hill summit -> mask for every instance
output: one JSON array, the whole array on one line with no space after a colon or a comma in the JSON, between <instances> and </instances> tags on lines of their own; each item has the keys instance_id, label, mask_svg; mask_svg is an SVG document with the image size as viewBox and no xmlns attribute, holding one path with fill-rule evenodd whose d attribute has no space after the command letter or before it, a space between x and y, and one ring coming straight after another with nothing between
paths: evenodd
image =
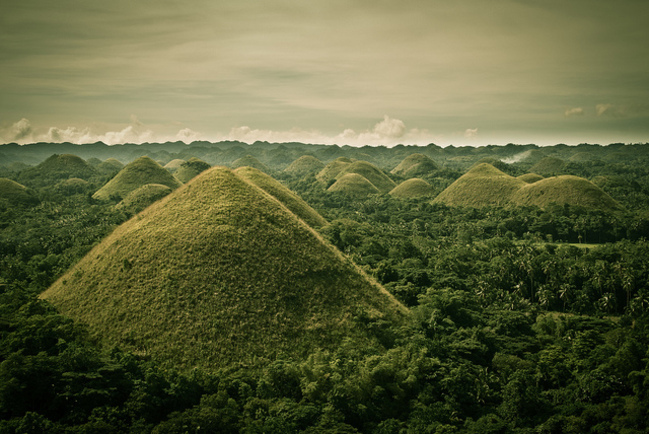
<instances>
[{"instance_id":1,"label":"hill summit","mask_svg":"<svg viewBox=\"0 0 649 434\"><path fill-rule=\"evenodd\" d=\"M147 184L160 184L165 185L173 189L177 188L182 184L177 179L159 164L147 156L143 156L126 165L114 178L113 178L93 195L93 198L100 200L107 200L113 197L119 197L124 198L131 192Z\"/></svg>"},{"instance_id":2,"label":"hill summit","mask_svg":"<svg viewBox=\"0 0 649 434\"><path fill-rule=\"evenodd\" d=\"M36 166L25 170L20 174L19 181L25 185L39 187L54 184L62 180L73 178L78 178L88 180L94 176L98 175L97 171L83 159L73 154L54 154Z\"/></svg>"},{"instance_id":3,"label":"hill summit","mask_svg":"<svg viewBox=\"0 0 649 434\"><path fill-rule=\"evenodd\" d=\"M265 175L248 168L235 171L222 167L213 167L123 224L41 295L65 314L88 325L92 334L108 345L118 345L187 370L198 365L210 370L235 362L247 363L260 358L301 357L318 348L335 349L346 338L364 345L377 340L368 327L360 327L354 318L358 313L364 318L402 322L409 312L384 289L328 243L291 209L281 196L265 185Z\"/></svg>"},{"instance_id":4,"label":"hill summit","mask_svg":"<svg viewBox=\"0 0 649 434\"><path fill-rule=\"evenodd\" d=\"M390 172L393 174L409 178L426 175L439 169L438 165L429 157L419 153L415 153L408 156Z\"/></svg>"}]
</instances>

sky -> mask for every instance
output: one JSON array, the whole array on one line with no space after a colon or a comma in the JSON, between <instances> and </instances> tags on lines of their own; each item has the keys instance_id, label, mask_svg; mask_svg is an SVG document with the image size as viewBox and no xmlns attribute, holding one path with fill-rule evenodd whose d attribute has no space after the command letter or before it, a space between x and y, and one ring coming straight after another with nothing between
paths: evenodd
<instances>
[{"instance_id":1,"label":"sky","mask_svg":"<svg viewBox=\"0 0 649 434\"><path fill-rule=\"evenodd\" d=\"M343 0L195 0L191 1L151 0L23 0L3 2L0 18L0 143L30 143L40 141L90 143L100 140L108 144L200 140L230 140L365 145L427 144L450 145L525 144L632 143L649 142L649 3L645 0L454 0Z\"/></svg>"}]
</instances>

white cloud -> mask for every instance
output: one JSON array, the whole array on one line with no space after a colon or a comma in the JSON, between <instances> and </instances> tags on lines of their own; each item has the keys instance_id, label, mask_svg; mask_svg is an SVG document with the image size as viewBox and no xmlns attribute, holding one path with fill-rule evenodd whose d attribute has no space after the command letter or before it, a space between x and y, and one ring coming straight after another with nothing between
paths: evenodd
<instances>
[{"instance_id":1,"label":"white cloud","mask_svg":"<svg viewBox=\"0 0 649 434\"><path fill-rule=\"evenodd\" d=\"M0 137L3 141L7 143L11 142L22 143L28 143L33 141L33 129L29 120L25 118L23 118L8 127L0 130Z\"/></svg>"},{"instance_id":2,"label":"white cloud","mask_svg":"<svg viewBox=\"0 0 649 434\"><path fill-rule=\"evenodd\" d=\"M478 128L469 128L465 130L464 135L465 138L474 138L478 136Z\"/></svg>"},{"instance_id":3,"label":"white cloud","mask_svg":"<svg viewBox=\"0 0 649 434\"><path fill-rule=\"evenodd\" d=\"M616 105L608 103L596 104L596 112L597 116L606 116L621 117L627 115L627 107L621 106Z\"/></svg>"},{"instance_id":4,"label":"white cloud","mask_svg":"<svg viewBox=\"0 0 649 434\"><path fill-rule=\"evenodd\" d=\"M399 138L403 136L406 128L404 122L398 119L391 119L388 115L384 115L384 119L380 122L375 125L373 132L378 135L382 137L389 138Z\"/></svg>"},{"instance_id":5,"label":"white cloud","mask_svg":"<svg viewBox=\"0 0 649 434\"><path fill-rule=\"evenodd\" d=\"M190 143L194 141L201 140L202 136L200 133L194 131L189 128L182 128L176 135L177 139L186 143Z\"/></svg>"},{"instance_id":6,"label":"white cloud","mask_svg":"<svg viewBox=\"0 0 649 434\"><path fill-rule=\"evenodd\" d=\"M571 108L567 109L564 113L566 117L575 116L581 116L585 113L584 112L583 108L579 107L574 107L576 108Z\"/></svg>"}]
</instances>

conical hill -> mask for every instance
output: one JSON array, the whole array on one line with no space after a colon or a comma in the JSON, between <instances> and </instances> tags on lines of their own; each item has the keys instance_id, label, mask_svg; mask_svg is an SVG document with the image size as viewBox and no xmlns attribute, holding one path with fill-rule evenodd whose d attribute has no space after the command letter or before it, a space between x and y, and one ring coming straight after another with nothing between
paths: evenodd
<instances>
[{"instance_id":1,"label":"conical hill","mask_svg":"<svg viewBox=\"0 0 649 434\"><path fill-rule=\"evenodd\" d=\"M317 173L325 167L324 163L315 157L309 155L305 155L300 157L296 160L292 162L289 166L284 169L285 172L300 176L309 174L313 173Z\"/></svg>"},{"instance_id":2,"label":"conical hill","mask_svg":"<svg viewBox=\"0 0 649 434\"><path fill-rule=\"evenodd\" d=\"M236 160L232 164L232 168L247 167L245 166L252 167L268 174L269 169L265 164L261 163L258 159L251 155L247 155Z\"/></svg>"},{"instance_id":3,"label":"conical hill","mask_svg":"<svg viewBox=\"0 0 649 434\"><path fill-rule=\"evenodd\" d=\"M181 182L186 183L193 178L202 172L212 167L207 163L195 157L191 157L188 161L182 163L178 169L174 173L176 178Z\"/></svg>"},{"instance_id":4,"label":"conical hill","mask_svg":"<svg viewBox=\"0 0 649 434\"><path fill-rule=\"evenodd\" d=\"M544 179L535 182L524 186L513 196L513 201L520 205L535 205L542 208L554 203L561 205L566 204L580 206L591 209L596 209L604 211L614 211L622 209L622 206L596 185L586 179L570 175L563 175Z\"/></svg>"},{"instance_id":5,"label":"conical hill","mask_svg":"<svg viewBox=\"0 0 649 434\"><path fill-rule=\"evenodd\" d=\"M485 163L480 163L472 168L443 191L434 199L434 203L441 203L454 206L468 206L479 207L489 205L507 205L511 203L512 195L526 183L521 180L508 175L489 164Z\"/></svg>"},{"instance_id":6,"label":"conical hill","mask_svg":"<svg viewBox=\"0 0 649 434\"><path fill-rule=\"evenodd\" d=\"M537 173L543 175L548 175L555 174L560 172L564 169L565 165L564 161L558 158L554 157L545 157L530 168L530 173Z\"/></svg>"},{"instance_id":7,"label":"conical hill","mask_svg":"<svg viewBox=\"0 0 649 434\"><path fill-rule=\"evenodd\" d=\"M36 195L28 188L12 180L5 178L0 178L0 200L2 199L6 200L9 205L16 206L24 206L37 205L40 201Z\"/></svg>"},{"instance_id":8,"label":"conical hill","mask_svg":"<svg viewBox=\"0 0 649 434\"><path fill-rule=\"evenodd\" d=\"M354 174L358 174L362 176L372 183L381 193L387 193L395 187L396 187L396 183L375 166L368 162L359 160L351 163L343 167L336 177L336 179L340 179L347 174L353 173Z\"/></svg>"},{"instance_id":9,"label":"conical hill","mask_svg":"<svg viewBox=\"0 0 649 434\"><path fill-rule=\"evenodd\" d=\"M438 169L437 164L432 159L422 154L416 153L408 156L390 172L394 174L409 178L426 175Z\"/></svg>"},{"instance_id":10,"label":"conical hill","mask_svg":"<svg viewBox=\"0 0 649 434\"><path fill-rule=\"evenodd\" d=\"M533 173L527 173L516 177L519 179L529 184L542 180L544 177L540 175Z\"/></svg>"},{"instance_id":11,"label":"conical hill","mask_svg":"<svg viewBox=\"0 0 649 434\"><path fill-rule=\"evenodd\" d=\"M240 178L252 183L274 197L293 213L312 227L317 228L327 225L327 221L296 194L276 180L270 176L256 169L249 167L241 167L234 171Z\"/></svg>"},{"instance_id":12,"label":"conical hill","mask_svg":"<svg viewBox=\"0 0 649 434\"><path fill-rule=\"evenodd\" d=\"M339 157L329 163L316 175L316 179L322 184L327 185L331 182L334 181L341 171L350 164L352 163L352 160L346 157Z\"/></svg>"},{"instance_id":13,"label":"conical hill","mask_svg":"<svg viewBox=\"0 0 649 434\"><path fill-rule=\"evenodd\" d=\"M181 184L178 180L158 163L146 156L142 156L127 165L113 178L93 195L93 198L100 200L107 200L113 197L125 198L129 193L142 186L148 184L163 184L173 189L178 188Z\"/></svg>"},{"instance_id":14,"label":"conical hill","mask_svg":"<svg viewBox=\"0 0 649 434\"><path fill-rule=\"evenodd\" d=\"M90 332L104 343L147 354L160 361L185 370L197 366L212 370L230 363L282 357L302 357L318 348L335 349L346 338L365 346L377 339L353 318L357 314L394 322L407 321L408 311L391 296L276 198L249 180L250 176L221 167L213 167L123 224L41 295L65 314L88 325Z\"/></svg>"},{"instance_id":15,"label":"conical hill","mask_svg":"<svg viewBox=\"0 0 649 434\"><path fill-rule=\"evenodd\" d=\"M407 199L408 198L416 198L430 196L434 195L434 190L429 183L419 178L412 178L403 182L390 191L389 194L394 197Z\"/></svg>"},{"instance_id":16,"label":"conical hill","mask_svg":"<svg viewBox=\"0 0 649 434\"><path fill-rule=\"evenodd\" d=\"M136 214L144 209L172 192L171 188L165 185L159 184L146 184L129 193L122 201L117 204L117 209L121 209L130 213L131 214Z\"/></svg>"},{"instance_id":17,"label":"conical hill","mask_svg":"<svg viewBox=\"0 0 649 434\"><path fill-rule=\"evenodd\" d=\"M25 170L20 175L19 181L27 186L38 187L54 184L62 180L72 178L78 178L87 180L98 174L97 170L80 157L70 154L54 154L36 166Z\"/></svg>"},{"instance_id":18,"label":"conical hill","mask_svg":"<svg viewBox=\"0 0 649 434\"><path fill-rule=\"evenodd\" d=\"M380 194L380 190L364 177L362 175L354 173L349 173L342 176L326 190L329 192L343 194L352 197L365 197L374 194Z\"/></svg>"},{"instance_id":19,"label":"conical hill","mask_svg":"<svg viewBox=\"0 0 649 434\"><path fill-rule=\"evenodd\" d=\"M167 170L172 173L174 173L180 168L183 163L185 163L185 160L177 158L173 159L164 165L163 167Z\"/></svg>"}]
</instances>

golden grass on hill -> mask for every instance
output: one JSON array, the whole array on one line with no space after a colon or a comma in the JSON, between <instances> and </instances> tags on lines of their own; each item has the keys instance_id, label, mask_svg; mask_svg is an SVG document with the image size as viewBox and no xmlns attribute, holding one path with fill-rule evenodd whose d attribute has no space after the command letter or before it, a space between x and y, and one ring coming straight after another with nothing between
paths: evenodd
<instances>
[{"instance_id":1,"label":"golden grass on hill","mask_svg":"<svg viewBox=\"0 0 649 434\"><path fill-rule=\"evenodd\" d=\"M352 318L360 310L373 318L399 323L407 321L409 311L278 200L241 175L221 166L205 172L123 224L41 295L65 314L88 325L90 332L106 345L118 345L128 350L147 354L159 361L186 370L199 366L212 371L231 363L247 363L259 358L302 357L318 348L335 350L346 338L365 346L377 340L367 328L359 326Z\"/></svg>"},{"instance_id":2,"label":"golden grass on hill","mask_svg":"<svg viewBox=\"0 0 649 434\"><path fill-rule=\"evenodd\" d=\"M168 186L161 184L146 184L129 193L123 200L116 205L116 208L126 211L132 214L136 214L157 201L170 194L173 190Z\"/></svg>"},{"instance_id":3,"label":"golden grass on hill","mask_svg":"<svg viewBox=\"0 0 649 434\"><path fill-rule=\"evenodd\" d=\"M0 199L5 199L11 205L35 205L40 202L37 196L29 189L21 184L6 178L0 178Z\"/></svg>"},{"instance_id":4,"label":"golden grass on hill","mask_svg":"<svg viewBox=\"0 0 649 434\"><path fill-rule=\"evenodd\" d=\"M568 175L559 176L544 179L531 184L527 184L516 193L513 198L514 202L521 205L534 205L542 208L554 203L562 205L567 204L580 206L592 209L597 209L605 211L614 211L622 209L622 206L618 203L605 192L588 180L576 176Z\"/></svg>"},{"instance_id":5,"label":"golden grass on hill","mask_svg":"<svg viewBox=\"0 0 649 434\"><path fill-rule=\"evenodd\" d=\"M341 177L327 189L327 192L344 194L353 197L365 197L374 194L381 194L380 190L362 175L355 173L348 173Z\"/></svg>"},{"instance_id":6,"label":"golden grass on hill","mask_svg":"<svg viewBox=\"0 0 649 434\"><path fill-rule=\"evenodd\" d=\"M96 166L97 171L103 174L112 174L120 170L125 166L120 161L114 158L108 158L108 159L100 163Z\"/></svg>"},{"instance_id":7,"label":"golden grass on hill","mask_svg":"<svg viewBox=\"0 0 649 434\"><path fill-rule=\"evenodd\" d=\"M246 166L255 168L265 173L269 173L269 168L265 164L261 163L258 159L251 155L247 155L234 161L231 165L232 168L246 167Z\"/></svg>"},{"instance_id":8,"label":"golden grass on hill","mask_svg":"<svg viewBox=\"0 0 649 434\"><path fill-rule=\"evenodd\" d=\"M321 183L325 185L334 180L345 167L352 163L352 160L346 157L339 157L329 163L316 175L316 179Z\"/></svg>"},{"instance_id":9,"label":"golden grass on hill","mask_svg":"<svg viewBox=\"0 0 649 434\"><path fill-rule=\"evenodd\" d=\"M434 190L430 184L419 178L411 178L401 183L388 193L395 198L415 198L431 196L434 194Z\"/></svg>"},{"instance_id":10,"label":"golden grass on hill","mask_svg":"<svg viewBox=\"0 0 649 434\"><path fill-rule=\"evenodd\" d=\"M285 172L300 176L318 172L325 167L324 163L315 157L309 155L305 155L300 157L284 169Z\"/></svg>"},{"instance_id":11,"label":"golden grass on hill","mask_svg":"<svg viewBox=\"0 0 649 434\"><path fill-rule=\"evenodd\" d=\"M368 162L357 160L343 167L336 177L337 180L348 174L357 174L362 176L372 183L381 193L386 193L393 189L397 184L388 177L388 176L375 166Z\"/></svg>"},{"instance_id":12,"label":"golden grass on hill","mask_svg":"<svg viewBox=\"0 0 649 434\"><path fill-rule=\"evenodd\" d=\"M540 180L544 179L544 177L535 173L529 173L518 176L517 178L529 184L536 182Z\"/></svg>"},{"instance_id":13,"label":"golden grass on hill","mask_svg":"<svg viewBox=\"0 0 649 434\"><path fill-rule=\"evenodd\" d=\"M199 174L211 167L209 164L195 157L191 157L188 161L182 163L180 167L175 171L175 176L180 182L186 183Z\"/></svg>"},{"instance_id":14,"label":"golden grass on hill","mask_svg":"<svg viewBox=\"0 0 649 434\"><path fill-rule=\"evenodd\" d=\"M512 195L526 183L505 173L486 163L480 163L472 168L443 191L434 200L435 203L441 203L453 206L467 206L480 207L488 205L498 205L503 206L511 203Z\"/></svg>"},{"instance_id":15,"label":"golden grass on hill","mask_svg":"<svg viewBox=\"0 0 649 434\"><path fill-rule=\"evenodd\" d=\"M270 176L256 169L249 167L243 167L235 170L234 172L238 177L247 181L260 188L275 198L294 214L312 227L317 228L327 225L327 221L304 201L295 193Z\"/></svg>"},{"instance_id":16,"label":"golden grass on hill","mask_svg":"<svg viewBox=\"0 0 649 434\"><path fill-rule=\"evenodd\" d=\"M425 175L439 169L438 165L429 157L419 153L415 153L408 156L390 172L393 174L401 176L406 178L410 178Z\"/></svg>"},{"instance_id":17,"label":"golden grass on hill","mask_svg":"<svg viewBox=\"0 0 649 434\"><path fill-rule=\"evenodd\" d=\"M21 173L19 181L24 182L28 185L33 183L45 185L49 185L59 180L71 178L78 178L87 180L98 174L97 170L80 157L70 154L54 154L36 166L25 170Z\"/></svg>"},{"instance_id":18,"label":"golden grass on hill","mask_svg":"<svg viewBox=\"0 0 649 434\"><path fill-rule=\"evenodd\" d=\"M126 165L119 173L93 195L93 198L100 200L107 200L113 197L118 197L125 198L129 193L142 186L148 184L163 184L173 189L177 188L182 184L177 179L159 164L147 156L143 156Z\"/></svg>"}]
</instances>

